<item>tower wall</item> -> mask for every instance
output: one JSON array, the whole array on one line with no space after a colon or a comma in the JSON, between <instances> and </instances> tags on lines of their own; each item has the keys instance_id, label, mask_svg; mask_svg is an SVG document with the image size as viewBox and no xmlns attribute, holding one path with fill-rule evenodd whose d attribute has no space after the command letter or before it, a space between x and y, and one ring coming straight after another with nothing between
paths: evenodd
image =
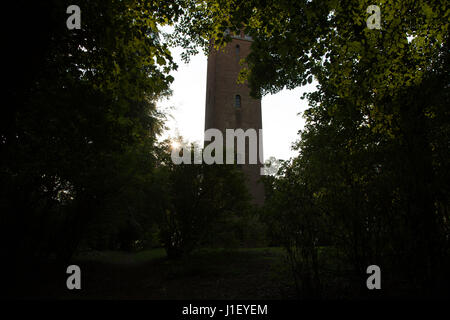
<instances>
[{"instance_id":1,"label":"tower wall","mask_svg":"<svg viewBox=\"0 0 450 320\"><path fill-rule=\"evenodd\" d=\"M237 80L239 72L242 67L239 61L247 56L250 52L251 41L245 39L242 33L240 38L233 37L232 42L228 43L226 47L218 51L212 49L208 57L207 74L206 106L205 111L205 129L214 128L219 129L222 133L225 140L226 134L225 129L242 129L245 131L250 128L255 129L257 133L262 127L261 100L252 98L247 84L238 84ZM261 177L260 172L262 165L258 156L258 164L252 165L248 164L248 141L246 141L246 164L242 165L242 169L246 175L248 187L254 203L261 205L264 200L264 190L262 182L259 181ZM236 107L236 95L240 95L240 107ZM262 145L262 141L257 146Z\"/></svg>"}]
</instances>

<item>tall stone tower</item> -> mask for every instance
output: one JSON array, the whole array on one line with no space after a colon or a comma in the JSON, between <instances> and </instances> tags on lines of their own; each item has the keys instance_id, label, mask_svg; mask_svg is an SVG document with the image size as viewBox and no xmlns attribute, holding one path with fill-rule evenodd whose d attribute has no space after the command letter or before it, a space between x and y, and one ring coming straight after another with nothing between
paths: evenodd
<instances>
[{"instance_id":1,"label":"tall stone tower","mask_svg":"<svg viewBox=\"0 0 450 320\"><path fill-rule=\"evenodd\" d=\"M246 130L252 128L258 133L262 127L261 100L252 98L247 84L238 84L237 79L241 66L239 62L249 54L252 39L241 31L241 34L232 36L232 41L227 44L225 48L218 50L212 49L208 57L207 74L206 107L205 108L205 129L215 128L221 131L225 140L226 134L226 129L241 129ZM260 205L264 203L264 189L261 180L260 172L262 164L258 156L257 164L249 164L249 150L248 139L246 139L245 164L241 165L242 169L246 176L248 188L252 197L253 203ZM262 141L258 141L258 148L257 152L262 154ZM258 135L258 139L262 139L262 135Z\"/></svg>"}]
</instances>

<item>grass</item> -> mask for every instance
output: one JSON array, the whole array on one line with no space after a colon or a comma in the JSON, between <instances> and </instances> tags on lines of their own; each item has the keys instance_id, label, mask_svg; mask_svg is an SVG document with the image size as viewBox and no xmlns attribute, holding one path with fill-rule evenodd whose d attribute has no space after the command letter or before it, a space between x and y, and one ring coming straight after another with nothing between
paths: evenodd
<instances>
[{"instance_id":1,"label":"grass","mask_svg":"<svg viewBox=\"0 0 450 320\"><path fill-rule=\"evenodd\" d=\"M65 287L65 280L67 276L60 271L61 267L46 268L47 274L39 281L47 283L45 287L40 286L38 291L29 294L33 296L68 299L177 299L288 299L294 297L294 286L285 261L284 251L280 248L257 248L217 249L203 248L180 260L168 260L163 249L155 249L132 253L113 251L94 252L84 253L76 257L72 263L80 266L82 274L82 290L69 291ZM54 277L55 273L60 273L62 277Z\"/></svg>"},{"instance_id":2,"label":"grass","mask_svg":"<svg viewBox=\"0 0 450 320\"><path fill-rule=\"evenodd\" d=\"M149 262L155 259L165 258L166 254L164 248L157 248L155 249L147 250L136 252L112 251L96 251L86 252L79 255L74 259L82 262L94 262L114 264L121 265L130 265Z\"/></svg>"}]
</instances>

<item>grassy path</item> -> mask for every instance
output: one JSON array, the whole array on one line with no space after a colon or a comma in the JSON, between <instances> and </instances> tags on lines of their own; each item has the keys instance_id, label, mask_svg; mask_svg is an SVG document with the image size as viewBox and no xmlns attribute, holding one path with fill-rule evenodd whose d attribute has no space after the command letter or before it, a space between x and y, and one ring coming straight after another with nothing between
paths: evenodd
<instances>
[{"instance_id":1,"label":"grassy path","mask_svg":"<svg viewBox=\"0 0 450 320\"><path fill-rule=\"evenodd\" d=\"M163 249L155 249L136 253L110 252L100 252L85 254L75 259L74 264L79 265L82 271L82 290L72 291L65 289L65 282L61 285L61 278L56 285L48 273L49 278L48 285L41 294L45 296L54 298L107 299L288 299L294 296L293 284L284 260L284 254L281 248L251 248L234 250L218 249L202 249L181 260L167 260Z\"/></svg>"}]
</instances>

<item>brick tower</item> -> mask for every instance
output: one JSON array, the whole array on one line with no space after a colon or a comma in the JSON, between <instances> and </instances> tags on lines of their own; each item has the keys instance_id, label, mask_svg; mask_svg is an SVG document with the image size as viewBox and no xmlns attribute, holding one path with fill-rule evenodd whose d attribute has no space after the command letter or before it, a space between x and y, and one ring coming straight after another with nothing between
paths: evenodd
<instances>
[{"instance_id":1,"label":"brick tower","mask_svg":"<svg viewBox=\"0 0 450 320\"><path fill-rule=\"evenodd\" d=\"M252 39L241 31L241 35L232 36L232 41L226 45L226 47L219 50L212 49L208 57L207 74L207 84L205 114L205 129L215 128L221 131L225 140L226 133L225 129L241 129L246 130L252 128L257 132L262 129L261 100L252 98L247 84L238 84L237 79L241 66L239 62L249 54ZM262 182L259 181L261 177L260 172L262 165L259 158L257 164L249 164L248 157L249 150L248 143L248 139L246 139L246 155L245 164L241 165L242 169L246 176L248 188L252 197L253 203L260 205L264 202L264 190ZM258 141L258 152L263 151L259 149L263 142ZM257 139L261 139L259 135Z\"/></svg>"}]
</instances>

